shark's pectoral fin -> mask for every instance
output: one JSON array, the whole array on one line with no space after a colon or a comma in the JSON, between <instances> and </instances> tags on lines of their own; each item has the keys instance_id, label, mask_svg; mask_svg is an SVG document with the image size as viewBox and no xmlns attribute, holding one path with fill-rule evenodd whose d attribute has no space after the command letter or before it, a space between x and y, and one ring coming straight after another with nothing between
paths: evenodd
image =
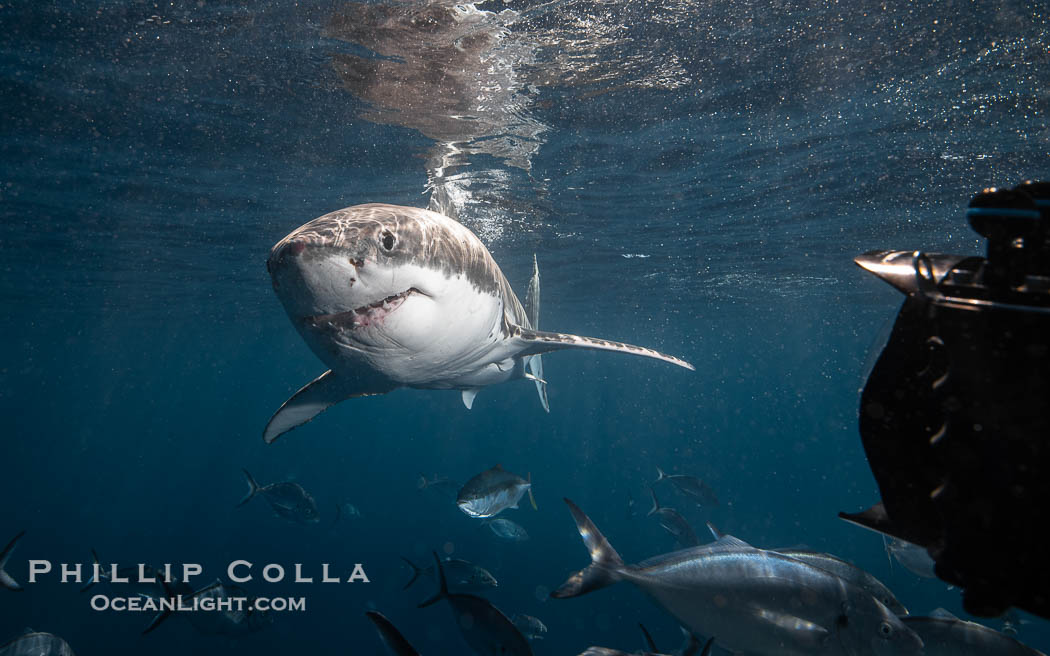
<instances>
[{"instance_id":1,"label":"shark's pectoral fin","mask_svg":"<svg viewBox=\"0 0 1050 656\"><path fill-rule=\"evenodd\" d=\"M540 283L537 260L534 253L534 264L533 273L526 292L524 307L528 324L527 328L535 331L539 329L540 289ZM542 406L546 412L550 411L544 376L542 359L540 355L535 355L527 359L526 366L533 377Z\"/></svg>"},{"instance_id":2,"label":"shark's pectoral fin","mask_svg":"<svg viewBox=\"0 0 1050 656\"><path fill-rule=\"evenodd\" d=\"M471 409L475 398L479 390L477 389L466 389L462 391L462 400L466 408L469 410Z\"/></svg>"},{"instance_id":3,"label":"shark's pectoral fin","mask_svg":"<svg viewBox=\"0 0 1050 656\"><path fill-rule=\"evenodd\" d=\"M683 360L651 349L613 341L567 334L539 331L512 325L510 339L516 342L521 356L535 356L543 353L565 349L586 349L612 351L652 358L671 363L695 371L694 366Z\"/></svg>"},{"instance_id":4,"label":"shark's pectoral fin","mask_svg":"<svg viewBox=\"0 0 1050 656\"><path fill-rule=\"evenodd\" d=\"M284 433L308 422L332 405L350 398L384 394L395 389L397 385L387 382L347 380L334 374L329 370L299 390L282 405L269 421L264 431L263 437L266 443L271 443Z\"/></svg>"}]
</instances>

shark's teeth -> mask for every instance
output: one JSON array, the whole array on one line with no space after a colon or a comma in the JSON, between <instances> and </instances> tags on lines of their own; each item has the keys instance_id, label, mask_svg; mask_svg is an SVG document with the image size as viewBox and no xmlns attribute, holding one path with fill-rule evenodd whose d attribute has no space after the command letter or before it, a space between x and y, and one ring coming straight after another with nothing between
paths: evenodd
<instances>
[{"instance_id":1,"label":"shark's teeth","mask_svg":"<svg viewBox=\"0 0 1050 656\"><path fill-rule=\"evenodd\" d=\"M365 315L376 309L390 310L392 306L398 305L407 297L414 293L421 293L416 288L411 288L401 293L389 296L383 299L361 307L354 309L353 312L360 315Z\"/></svg>"},{"instance_id":2,"label":"shark's teeth","mask_svg":"<svg viewBox=\"0 0 1050 656\"><path fill-rule=\"evenodd\" d=\"M414 294L426 295L416 288L410 288L405 291L348 311L331 314L309 316L304 318L304 322L314 327L331 326L354 329L382 321L389 314L398 308L403 303L405 299Z\"/></svg>"},{"instance_id":3,"label":"shark's teeth","mask_svg":"<svg viewBox=\"0 0 1050 656\"><path fill-rule=\"evenodd\" d=\"M405 299L413 294L422 294L417 288L410 288L405 291L357 308L347 313L351 318L353 327L366 326L383 319L391 312L395 310L403 303Z\"/></svg>"}]
</instances>

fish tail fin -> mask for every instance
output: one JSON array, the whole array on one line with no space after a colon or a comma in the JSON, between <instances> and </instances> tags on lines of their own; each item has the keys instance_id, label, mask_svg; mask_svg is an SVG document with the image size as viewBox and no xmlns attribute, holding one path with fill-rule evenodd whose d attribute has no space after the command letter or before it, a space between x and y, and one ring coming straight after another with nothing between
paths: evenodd
<instances>
[{"instance_id":1,"label":"fish tail fin","mask_svg":"<svg viewBox=\"0 0 1050 656\"><path fill-rule=\"evenodd\" d=\"M252 476L246 469L242 469L249 487L249 491L235 507L239 507L245 504L249 501L259 492L260 488L255 480Z\"/></svg>"},{"instance_id":2,"label":"fish tail fin","mask_svg":"<svg viewBox=\"0 0 1050 656\"><path fill-rule=\"evenodd\" d=\"M412 570L412 576L410 580L404 585L402 589L406 590L418 579L422 572L422 568L421 568L405 557L402 556L401 558L405 563L409 565Z\"/></svg>"},{"instance_id":3,"label":"fish tail fin","mask_svg":"<svg viewBox=\"0 0 1050 656\"><path fill-rule=\"evenodd\" d=\"M647 488L649 492L653 502L653 507L648 511L647 516L651 516L659 511L661 507L659 503L654 490L651 485Z\"/></svg>"},{"instance_id":4,"label":"fish tail fin","mask_svg":"<svg viewBox=\"0 0 1050 656\"><path fill-rule=\"evenodd\" d=\"M639 627L643 633L645 639L648 646L649 650L655 653L659 651L658 650L652 637L650 633L642 623L639 623Z\"/></svg>"},{"instance_id":5,"label":"fish tail fin","mask_svg":"<svg viewBox=\"0 0 1050 656\"><path fill-rule=\"evenodd\" d=\"M24 536L26 531L23 530L9 542L0 554L0 587L12 590L22 590L22 586L13 579L4 569L5 566L17 542Z\"/></svg>"},{"instance_id":6,"label":"fish tail fin","mask_svg":"<svg viewBox=\"0 0 1050 656\"><path fill-rule=\"evenodd\" d=\"M889 567L892 572L893 568L893 560L890 544L888 537L884 534L882 534L882 537L884 545L884 550L887 558L889 562Z\"/></svg>"},{"instance_id":7,"label":"fish tail fin","mask_svg":"<svg viewBox=\"0 0 1050 656\"><path fill-rule=\"evenodd\" d=\"M710 656L715 641L715 637L711 637L705 644L701 652L700 651L700 656ZM696 636L690 633L692 640L696 641ZM683 656L687 656L684 653Z\"/></svg>"},{"instance_id":8,"label":"fish tail fin","mask_svg":"<svg viewBox=\"0 0 1050 656\"><path fill-rule=\"evenodd\" d=\"M531 472L529 472L526 479L529 484L528 492L530 503L534 511L538 511L538 507L535 500L532 489L531 484Z\"/></svg>"},{"instance_id":9,"label":"fish tail fin","mask_svg":"<svg viewBox=\"0 0 1050 656\"><path fill-rule=\"evenodd\" d=\"M82 593L90 589L99 582L101 575L100 571L96 574L93 567L93 575L87 584L80 589ZM100 569L100 561L96 551L93 547L91 550L93 561L93 565Z\"/></svg>"},{"instance_id":10,"label":"fish tail fin","mask_svg":"<svg viewBox=\"0 0 1050 656\"><path fill-rule=\"evenodd\" d=\"M142 635L150 633L173 614L172 604L168 604L163 606L147 627L143 630ZM162 578L158 576L158 580L163 587L166 598L174 600L176 596L174 592L166 581Z\"/></svg>"},{"instance_id":11,"label":"fish tail fin","mask_svg":"<svg viewBox=\"0 0 1050 656\"><path fill-rule=\"evenodd\" d=\"M666 473L658 466L657 467L658 477L655 482L659 482L666 479L667 477Z\"/></svg>"},{"instance_id":12,"label":"fish tail fin","mask_svg":"<svg viewBox=\"0 0 1050 656\"><path fill-rule=\"evenodd\" d=\"M335 518L332 523L331 528L333 528L337 525L340 520L342 516L342 504L336 501L336 513Z\"/></svg>"},{"instance_id":13,"label":"fish tail fin","mask_svg":"<svg viewBox=\"0 0 1050 656\"><path fill-rule=\"evenodd\" d=\"M428 482L424 473L420 472L418 481L417 482L417 489L422 490L427 488L429 484L429 480Z\"/></svg>"},{"instance_id":14,"label":"fish tail fin","mask_svg":"<svg viewBox=\"0 0 1050 656\"><path fill-rule=\"evenodd\" d=\"M620 572L624 567L623 560L589 518L570 499L565 500L575 521L581 537L592 558L590 565L574 574L556 590L551 593L551 598L566 598L579 596L615 583L621 578Z\"/></svg>"},{"instance_id":15,"label":"fish tail fin","mask_svg":"<svg viewBox=\"0 0 1050 656\"><path fill-rule=\"evenodd\" d=\"M448 596L448 589L446 579L441 562L435 551L432 553L435 560L439 583L439 591L433 596L417 605L417 608L422 608L431 605Z\"/></svg>"}]
</instances>

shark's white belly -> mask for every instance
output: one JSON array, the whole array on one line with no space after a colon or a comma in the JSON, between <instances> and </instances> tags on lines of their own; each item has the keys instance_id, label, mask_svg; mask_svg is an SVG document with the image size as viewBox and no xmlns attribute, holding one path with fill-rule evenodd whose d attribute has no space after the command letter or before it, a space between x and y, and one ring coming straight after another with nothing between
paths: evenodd
<instances>
[{"instance_id":1,"label":"shark's white belly","mask_svg":"<svg viewBox=\"0 0 1050 656\"><path fill-rule=\"evenodd\" d=\"M379 374L400 385L421 388L444 389L463 389L476 388L506 381L514 375L516 364L511 351L505 347L503 329L503 301L498 296L480 292L462 276L445 277L435 271L435 279L427 288L441 291L432 295L412 294L389 312L379 309L351 324L346 322L313 329L306 327L303 334L334 373L351 377L360 376L365 371Z\"/></svg>"}]
</instances>

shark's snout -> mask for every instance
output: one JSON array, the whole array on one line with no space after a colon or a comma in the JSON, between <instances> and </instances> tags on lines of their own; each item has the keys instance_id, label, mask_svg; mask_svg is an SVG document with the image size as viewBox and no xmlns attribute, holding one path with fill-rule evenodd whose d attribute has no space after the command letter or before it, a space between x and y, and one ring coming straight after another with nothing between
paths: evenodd
<instances>
[{"instance_id":1,"label":"shark's snout","mask_svg":"<svg viewBox=\"0 0 1050 656\"><path fill-rule=\"evenodd\" d=\"M304 239L286 239L277 244L272 250L270 256L267 261L267 268L271 275L280 269L288 260L301 257L313 245L310 240Z\"/></svg>"}]
</instances>

